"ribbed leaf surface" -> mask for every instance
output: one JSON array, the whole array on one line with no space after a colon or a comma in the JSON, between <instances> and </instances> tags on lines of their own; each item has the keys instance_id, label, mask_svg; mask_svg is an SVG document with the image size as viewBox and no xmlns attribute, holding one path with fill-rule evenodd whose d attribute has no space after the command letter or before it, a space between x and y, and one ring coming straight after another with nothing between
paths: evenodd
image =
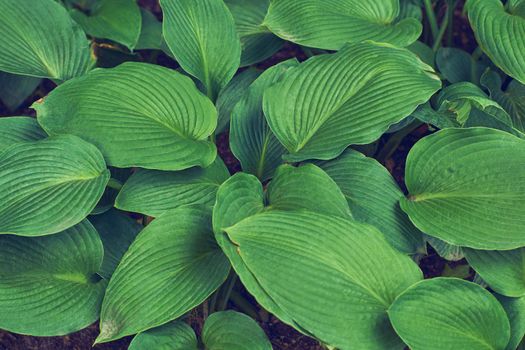
<instances>
[{"instance_id":1,"label":"ribbed leaf surface","mask_svg":"<svg viewBox=\"0 0 525 350\"><path fill-rule=\"evenodd\" d=\"M410 194L408 199L401 199L401 206L418 228L428 234L455 245L488 250L517 248L525 245L525 236L523 235L525 202L525 141L502 131L484 128L455 129L451 128L440 131L419 141L412 149L408 156L405 174L406 184Z\"/></svg>"},{"instance_id":2,"label":"ribbed leaf surface","mask_svg":"<svg viewBox=\"0 0 525 350\"><path fill-rule=\"evenodd\" d=\"M124 256L111 279L103 302L100 326L102 330L96 342L106 342L150 329L177 318L201 303L223 283L230 271L230 264L217 245L214 239L211 224L211 209L198 206L187 206L164 213L145 228L137 237Z\"/></svg>"},{"instance_id":3,"label":"ribbed leaf surface","mask_svg":"<svg viewBox=\"0 0 525 350\"><path fill-rule=\"evenodd\" d=\"M48 137L38 124L36 118L26 117L4 117L0 119L0 152L6 148L15 144L26 142L35 141Z\"/></svg>"},{"instance_id":4,"label":"ribbed leaf surface","mask_svg":"<svg viewBox=\"0 0 525 350\"><path fill-rule=\"evenodd\" d=\"M425 103L440 86L440 82L432 72L432 68L423 63L413 54L405 49L398 49L390 46L367 43L361 43L347 46L336 54L322 55L311 58L299 67L288 72L282 81L267 89L264 95L264 111L271 129L290 154L285 156L287 161L299 161L307 159L332 159L339 155L349 144L367 144L379 138L389 127L411 114L419 104Z\"/></svg>"},{"instance_id":5,"label":"ribbed leaf surface","mask_svg":"<svg viewBox=\"0 0 525 350\"><path fill-rule=\"evenodd\" d=\"M120 191L115 204L117 208L127 211L140 213L156 217L168 210L177 208L185 205L198 204L213 206L215 199L215 195L221 183L229 177L229 172L221 159L217 158L215 162L208 168L193 168L178 172L167 172L142 169L133 174Z\"/></svg>"},{"instance_id":6,"label":"ribbed leaf surface","mask_svg":"<svg viewBox=\"0 0 525 350\"><path fill-rule=\"evenodd\" d=\"M29 76L18 75L2 72L0 72L0 100L10 111L14 111L20 107L23 103L33 92L41 82L42 79Z\"/></svg>"},{"instance_id":7,"label":"ribbed leaf surface","mask_svg":"<svg viewBox=\"0 0 525 350\"><path fill-rule=\"evenodd\" d=\"M38 336L64 335L85 328L98 318L101 302L106 285L96 274L102 262L103 254L102 242L93 226L86 220L63 232L48 237L36 237L0 236L0 314L0 328L13 332Z\"/></svg>"},{"instance_id":8,"label":"ribbed leaf surface","mask_svg":"<svg viewBox=\"0 0 525 350\"><path fill-rule=\"evenodd\" d=\"M39 122L50 135L69 133L77 135L96 145L103 153L109 165L120 167L130 167L137 166L162 170L179 170L195 166L206 166L212 163L216 156L216 147L206 138L214 131L216 124L216 110L212 103L198 91L191 79L175 71L163 67L142 63L129 62L112 69L97 69L87 75L66 83L53 90L42 102L32 105L37 111Z\"/></svg>"},{"instance_id":9,"label":"ribbed leaf surface","mask_svg":"<svg viewBox=\"0 0 525 350\"><path fill-rule=\"evenodd\" d=\"M517 298L510 298L499 295L495 295L505 310L509 319L510 323L511 331L511 338L505 350L522 350L523 348L523 340L525 333L525 297ZM518 347L518 343L519 345L521 341L522 347Z\"/></svg>"},{"instance_id":10,"label":"ribbed leaf surface","mask_svg":"<svg viewBox=\"0 0 525 350\"><path fill-rule=\"evenodd\" d=\"M175 321L153 329L140 333L134 337L128 349L129 350L198 350L198 343L194 330L187 324L180 321Z\"/></svg>"},{"instance_id":11,"label":"ribbed leaf surface","mask_svg":"<svg viewBox=\"0 0 525 350\"><path fill-rule=\"evenodd\" d=\"M347 42L357 43L369 40L377 42L384 42L399 46L407 46L417 40L421 33L422 29L421 23L415 18L398 19L400 12L399 0L379 0L371 1L349 0L332 0L328 1L308 0L277 0L271 2L268 14L263 24L269 27L272 32L284 39L306 46L332 50L338 50Z\"/></svg>"},{"instance_id":12,"label":"ribbed leaf surface","mask_svg":"<svg viewBox=\"0 0 525 350\"><path fill-rule=\"evenodd\" d=\"M24 236L41 236L60 232L82 221L92 210L102 195L109 178L109 172L99 151L92 145L74 136L65 135L40 141L19 144L8 148L0 153L0 234L14 234Z\"/></svg>"},{"instance_id":13,"label":"ribbed leaf surface","mask_svg":"<svg viewBox=\"0 0 525 350\"><path fill-rule=\"evenodd\" d=\"M239 67L241 54L241 46L232 15L222 0L160 0L164 15L163 32L165 40L178 62L184 70L201 81L207 89L208 95L214 101L219 92L231 79Z\"/></svg>"},{"instance_id":14,"label":"ribbed leaf surface","mask_svg":"<svg viewBox=\"0 0 525 350\"><path fill-rule=\"evenodd\" d=\"M91 65L89 42L81 28L72 20L64 7L54 0L1 0L0 5L0 70L16 74L64 80L85 74L89 69Z\"/></svg>"},{"instance_id":15,"label":"ribbed leaf surface","mask_svg":"<svg viewBox=\"0 0 525 350\"><path fill-rule=\"evenodd\" d=\"M522 52L525 52L525 12L514 11L515 9L510 6L505 7L500 0L470 0L468 4L468 14L470 22L480 46L493 62L506 73L525 85L525 57Z\"/></svg>"},{"instance_id":16,"label":"ribbed leaf surface","mask_svg":"<svg viewBox=\"0 0 525 350\"><path fill-rule=\"evenodd\" d=\"M396 331L412 350L448 350L463 349L504 350L509 340L510 334L509 322L503 308L498 302L495 297L478 285L467 281L453 278L437 278L419 282L400 295L388 311L392 324Z\"/></svg>"}]
</instances>

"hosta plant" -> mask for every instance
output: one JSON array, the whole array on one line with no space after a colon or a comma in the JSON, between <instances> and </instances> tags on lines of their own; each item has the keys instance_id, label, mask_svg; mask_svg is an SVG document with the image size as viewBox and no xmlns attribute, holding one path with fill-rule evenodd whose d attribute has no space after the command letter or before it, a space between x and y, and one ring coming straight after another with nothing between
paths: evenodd
<instances>
[{"instance_id":1,"label":"hosta plant","mask_svg":"<svg viewBox=\"0 0 525 350\"><path fill-rule=\"evenodd\" d=\"M11 115L0 118L0 329L25 335L56 336L77 332L99 320L98 344L133 336L129 349L267 350L273 347L264 330L271 318L291 327L328 349L455 349L513 350L525 347L525 85L525 0L375 0L160 0L161 13L133 0L0 0L0 102ZM469 22L474 33L470 47L461 47L455 39L460 18ZM446 267L436 274L423 274L426 259L435 257Z\"/></svg>"}]
</instances>

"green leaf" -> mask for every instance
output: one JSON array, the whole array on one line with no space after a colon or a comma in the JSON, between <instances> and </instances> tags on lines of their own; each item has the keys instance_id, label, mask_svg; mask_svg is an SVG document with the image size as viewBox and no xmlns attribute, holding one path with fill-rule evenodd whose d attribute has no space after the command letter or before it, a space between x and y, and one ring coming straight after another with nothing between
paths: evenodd
<instances>
[{"instance_id":1,"label":"green leaf","mask_svg":"<svg viewBox=\"0 0 525 350\"><path fill-rule=\"evenodd\" d=\"M254 64L264 60L270 57L282 47L283 41L272 33L263 23L265 17L268 11L270 0L224 0L234 18L237 31L241 41L242 50L241 61L241 66L246 66Z\"/></svg>"},{"instance_id":2,"label":"green leaf","mask_svg":"<svg viewBox=\"0 0 525 350\"><path fill-rule=\"evenodd\" d=\"M230 350L272 350L272 346L264 332L254 320L244 314L233 311L227 311L223 312L217 312L210 315L206 320L202 333L202 339L206 349L213 350L229 349Z\"/></svg>"},{"instance_id":3,"label":"green leaf","mask_svg":"<svg viewBox=\"0 0 525 350\"><path fill-rule=\"evenodd\" d=\"M462 247L450 244L444 241L437 238L431 236L425 235L426 240L438 254L438 255L446 260L451 261L459 261L465 258L464 251Z\"/></svg>"},{"instance_id":4,"label":"green leaf","mask_svg":"<svg viewBox=\"0 0 525 350\"><path fill-rule=\"evenodd\" d=\"M408 155L405 174L405 181L410 194L408 199L401 199L401 206L418 228L429 235L439 238L451 244L486 250L511 249L525 245L525 238L523 234L525 202L525 141L502 131L484 128L471 128L467 129L446 129L420 140L412 149Z\"/></svg>"},{"instance_id":5,"label":"green leaf","mask_svg":"<svg viewBox=\"0 0 525 350\"><path fill-rule=\"evenodd\" d=\"M165 49L165 43L162 34L162 23L156 18L154 14L149 11L145 9L141 8L142 23L141 32L137 43L135 47L136 50L154 49L158 50Z\"/></svg>"},{"instance_id":6,"label":"green leaf","mask_svg":"<svg viewBox=\"0 0 525 350\"><path fill-rule=\"evenodd\" d=\"M215 201L215 195L219 187L229 176L229 172L221 159L217 157L216 161L209 168L193 168L178 172L167 172L141 169L133 174L120 191L115 204L117 208L127 211L140 213L156 217L168 210L187 205L198 204L212 206Z\"/></svg>"},{"instance_id":7,"label":"green leaf","mask_svg":"<svg viewBox=\"0 0 525 350\"><path fill-rule=\"evenodd\" d=\"M503 4L500 0L469 0L468 5L468 14L469 20L478 42L483 51L487 54L494 63L506 73L525 85L525 58L522 53L525 51L525 37L523 34L525 31L525 12L519 13L514 13L506 10Z\"/></svg>"},{"instance_id":8,"label":"green leaf","mask_svg":"<svg viewBox=\"0 0 525 350\"><path fill-rule=\"evenodd\" d=\"M107 39L114 41L123 45L132 50L133 50L138 41L141 32L142 20L140 9L135 0L98 0L91 13L87 15L83 12L79 10L71 10L71 17L84 29L87 34L96 38Z\"/></svg>"},{"instance_id":9,"label":"green leaf","mask_svg":"<svg viewBox=\"0 0 525 350\"><path fill-rule=\"evenodd\" d=\"M140 333L134 337L128 349L129 350L198 350L198 343L194 330L187 324L180 321L175 321L153 329Z\"/></svg>"},{"instance_id":10,"label":"green leaf","mask_svg":"<svg viewBox=\"0 0 525 350\"><path fill-rule=\"evenodd\" d=\"M283 162L282 157L286 152L285 148L279 142L270 129L263 113L263 95L267 88L279 81L288 69L298 66L299 64L296 59L291 59L276 65L268 69L253 83L250 86L243 96L233 109L230 130L230 146L232 151L236 158L240 160L243 171L256 175L260 180L264 181L272 177L277 167Z\"/></svg>"},{"instance_id":11,"label":"green leaf","mask_svg":"<svg viewBox=\"0 0 525 350\"><path fill-rule=\"evenodd\" d=\"M66 135L40 141L17 144L6 149L0 153L0 234L13 234L23 236L39 236L53 234L64 230L82 221L92 210L102 195L109 178L109 172L99 151L92 145L74 136Z\"/></svg>"},{"instance_id":12,"label":"green leaf","mask_svg":"<svg viewBox=\"0 0 525 350\"><path fill-rule=\"evenodd\" d=\"M219 92L232 78L239 67L241 54L241 46L232 15L222 0L161 0L160 3L164 14L163 29L164 38L179 64L187 72L201 81L204 85L210 99L215 100Z\"/></svg>"},{"instance_id":13,"label":"green leaf","mask_svg":"<svg viewBox=\"0 0 525 350\"><path fill-rule=\"evenodd\" d=\"M426 44L420 41L416 41L406 48L415 54L425 63L433 68L435 68L435 54L432 48Z\"/></svg>"},{"instance_id":14,"label":"green leaf","mask_svg":"<svg viewBox=\"0 0 525 350\"><path fill-rule=\"evenodd\" d=\"M90 221L97 230L103 243L104 249L104 259L99 272L102 277L109 280L111 276L117 267L123 256L139 232L143 227L128 216L114 209L112 209L100 215L93 216L89 218Z\"/></svg>"},{"instance_id":15,"label":"green leaf","mask_svg":"<svg viewBox=\"0 0 525 350\"><path fill-rule=\"evenodd\" d=\"M97 233L89 221L85 220L63 232L48 237L36 237L0 236L0 314L0 328L12 332L37 336L51 336L64 335L85 328L98 318L101 302L106 285L96 274L100 267L103 256L103 246Z\"/></svg>"},{"instance_id":16,"label":"green leaf","mask_svg":"<svg viewBox=\"0 0 525 350\"><path fill-rule=\"evenodd\" d=\"M191 79L167 68L143 63L128 62L111 69L97 69L82 77L65 83L54 90L40 103L32 105L37 111L39 123L51 135L68 133L77 135L96 145L103 153L109 165L123 168L136 166L162 170L180 170L195 166L209 166L216 157L216 147L206 139L214 131L216 124L216 110L212 103L198 91Z\"/></svg>"},{"instance_id":17,"label":"green leaf","mask_svg":"<svg viewBox=\"0 0 525 350\"><path fill-rule=\"evenodd\" d=\"M519 298L510 298L499 295L495 295L505 310L509 319L510 323L511 333L511 337L509 342L505 350L516 350L520 342L523 343L522 340L525 334L525 297ZM522 350L522 347L518 348Z\"/></svg>"},{"instance_id":18,"label":"green leaf","mask_svg":"<svg viewBox=\"0 0 525 350\"><path fill-rule=\"evenodd\" d=\"M0 72L0 101L11 111L13 111L20 107L28 97L32 94L42 81L42 79L28 76L18 75Z\"/></svg>"},{"instance_id":19,"label":"green leaf","mask_svg":"<svg viewBox=\"0 0 525 350\"><path fill-rule=\"evenodd\" d=\"M211 224L211 209L198 206L187 206L166 212L150 224L139 234L122 259L111 279L103 302L100 325L101 332L96 342L107 342L156 327L179 317L205 300L225 281L230 269L230 265L214 240Z\"/></svg>"},{"instance_id":20,"label":"green leaf","mask_svg":"<svg viewBox=\"0 0 525 350\"><path fill-rule=\"evenodd\" d=\"M436 54L436 64L439 71L443 76L447 80L452 84L460 82L471 82L475 84L479 84L480 78L487 66L481 62L474 61L471 55L461 49L453 48L440 48Z\"/></svg>"},{"instance_id":21,"label":"green leaf","mask_svg":"<svg viewBox=\"0 0 525 350\"><path fill-rule=\"evenodd\" d=\"M245 286L263 307L304 333L312 335L326 343L342 349L348 349L356 345L369 349L402 349L403 345L392 330L386 315L386 310L397 295L409 286L422 278L421 270L409 258L391 247L374 227L354 222L346 215L341 215L342 204L328 203L328 198L336 199L333 194L325 193L332 185L319 185L311 189L309 183L319 184L321 171L312 164L295 169L288 166L282 166L269 186L266 200L268 206L264 208L262 185L251 175L237 174L223 184L218 192L213 221L217 239ZM279 264L271 263L278 257ZM371 262L363 266L362 261Z\"/></svg>"},{"instance_id":22,"label":"green leaf","mask_svg":"<svg viewBox=\"0 0 525 350\"><path fill-rule=\"evenodd\" d=\"M235 106L239 101L245 95L248 88L257 78L262 73L255 69L247 69L234 77L221 92L218 97L216 104L218 112L218 125L216 130L216 134L220 133L228 126L232 112Z\"/></svg>"},{"instance_id":23,"label":"green leaf","mask_svg":"<svg viewBox=\"0 0 525 350\"><path fill-rule=\"evenodd\" d=\"M459 123L454 119L452 114L439 112L433 109L430 105L430 103L425 103L427 104L420 105L412 114L413 117L424 123L432 125L439 129L444 129L449 128L460 127Z\"/></svg>"},{"instance_id":24,"label":"green leaf","mask_svg":"<svg viewBox=\"0 0 525 350\"><path fill-rule=\"evenodd\" d=\"M89 215L99 215L104 213L114 207L116 198L119 194L119 190L118 185L122 186L121 184L127 181L127 179L132 175L132 169L122 169L109 167L111 178L110 183L117 184L117 188L113 188L112 184L108 183L103 195L93 210Z\"/></svg>"},{"instance_id":25,"label":"green leaf","mask_svg":"<svg viewBox=\"0 0 525 350\"><path fill-rule=\"evenodd\" d=\"M0 5L0 71L17 74L61 80L65 80L85 74L90 68L91 62L89 43L83 31L69 16L66 9L54 0L1 0Z\"/></svg>"},{"instance_id":26,"label":"green leaf","mask_svg":"<svg viewBox=\"0 0 525 350\"><path fill-rule=\"evenodd\" d=\"M440 81L432 72L432 68L423 63L408 50L370 43L361 43L347 46L337 53L315 56L296 68L288 72L282 81L267 89L264 95L264 111L271 129L290 154L284 156L286 161L300 161L308 159L331 159L337 157L350 144L367 144L379 138L388 128L411 114L419 104L425 103L440 86Z\"/></svg>"},{"instance_id":27,"label":"green leaf","mask_svg":"<svg viewBox=\"0 0 525 350\"><path fill-rule=\"evenodd\" d=\"M0 152L9 147L15 144L39 140L48 137L38 124L36 118L26 117L2 117L0 120Z\"/></svg>"},{"instance_id":28,"label":"green leaf","mask_svg":"<svg viewBox=\"0 0 525 350\"><path fill-rule=\"evenodd\" d=\"M406 215L399 206L399 200L405 196L388 171L374 159L368 158L356 151L349 149L335 160L317 163L337 184L341 189L351 209L354 218L358 221L370 224L378 228L391 245L404 253L413 254L425 252L425 242L420 231L414 227Z\"/></svg>"},{"instance_id":29,"label":"green leaf","mask_svg":"<svg viewBox=\"0 0 525 350\"><path fill-rule=\"evenodd\" d=\"M398 297L388 311L391 322L396 331L412 350L476 349L497 350L504 350L509 340L510 334L509 322L503 308L494 297L486 290L474 283L454 278L436 278L419 282L408 289Z\"/></svg>"},{"instance_id":30,"label":"green leaf","mask_svg":"<svg viewBox=\"0 0 525 350\"><path fill-rule=\"evenodd\" d=\"M496 251L465 249L466 258L472 267L494 291L505 296L514 297L520 297L525 295L525 248L503 251Z\"/></svg>"},{"instance_id":31,"label":"green leaf","mask_svg":"<svg viewBox=\"0 0 525 350\"><path fill-rule=\"evenodd\" d=\"M421 33L422 29L421 23L415 18L398 19L400 12L399 0L377 0L373 2L363 2L359 0L335 0L328 2L313 0L279 0L271 2L268 14L263 24L279 37L305 46L323 49L338 50L347 42L356 43L369 40L388 43L398 46L407 46L417 40Z\"/></svg>"}]
</instances>

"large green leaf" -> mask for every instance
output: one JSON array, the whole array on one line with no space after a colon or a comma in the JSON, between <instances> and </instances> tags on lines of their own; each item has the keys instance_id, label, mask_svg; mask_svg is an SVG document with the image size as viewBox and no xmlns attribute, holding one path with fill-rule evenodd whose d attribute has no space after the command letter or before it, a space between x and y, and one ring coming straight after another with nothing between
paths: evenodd
<instances>
[{"instance_id":1,"label":"large green leaf","mask_svg":"<svg viewBox=\"0 0 525 350\"><path fill-rule=\"evenodd\" d=\"M277 167L283 162L282 157L286 152L284 148L273 134L268 125L263 112L263 95L265 90L280 80L287 70L299 64L297 60L293 59L276 65L268 69L245 91L244 95L236 105L233 110L231 118L230 135L230 146L233 153L240 161L243 171L255 175L263 181L272 177Z\"/></svg>"},{"instance_id":2,"label":"large green leaf","mask_svg":"<svg viewBox=\"0 0 525 350\"><path fill-rule=\"evenodd\" d=\"M153 328L177 318L201 303L223 283L230 271L230 264L215 242L211 225L211 209L198 206L186 206L165 213L151 223L139 234L122 259L111 279L103 302L100 325L101 332L96 342L106 342Z\"/></svg>"},{"instance_id":3,"label":"large green leaf","mask_svg":"<svg viewBox=\"0 0 525 350\"><path fill-rule=\"evenodd\" d=\"M0 120L0 152L6 148L15 144L32 141L36 141L44 138L47 136L38 124L36 118L26 117L2 117Z\"/></svg>"},{"instance_id":4,"label":"large green leaf","mask_svg":"<svg viewBox=\"0 0 525 350\"><path fill-rule=\"evenodd\" d=\"M178 172L168 172L140 169L130 177L121 190L116 200L115 207L127 211L136 212L156 217L168 210L177 208L185 205L198 204L213 206L215 199L215 195L221 183L229 177L229 173L222 160L218 157L214 163L208 168L193 168Z\"/></svg>"},{"instance_id":5,"label":"large green leaf","mask_svg":"<svg viewBox=\"0 0 525 350\"><path fill-rule=\"evenodd\" d=\"M198 342L194 330L187 324L180 321L175 321L153 329L140 333L134 337L128 349L129 350L198 350Z\"/></svg>"},{"instance_id":6,"label":"large green leaf","mask_svg":"<svg viewBox=\"0 0 525 350\"><path fill-rule=\"evenodd\" d=\"M191 79L173 70L149 64L129 62L112 69L97 69L82 77L65 83L54 90L40 103L32 105L37 111L39 122L50 135L68 133L77 135L96 145L103 153L109 165L120 167L130 167L137 166L162 170L179 170L195 166L207 166L213 162L216 156L216 147L206 138L214 131L216 124L216 110L212 103L198 91Z\"/></svg>"},{"instance_id":7,"label":"large green leaf","mask_svg":"<svg viewBox=\"0 0 525 350\"><path fill-rule=\"evenodd\" d=\"M368 158L356 151L349 149L338 158L332 161L316 163L338 184L344 194L355 219L362 222L368 223L378 228L384 235L386 239L392 246L405 253L413 254L425 252L425 242L420 231L414 227L399 205L399 200L405 195L385 168L372 158Z\"/></svg>"},{"instance_id":8,"label":"large green leaf","mask_svg":"<svg viewBox=\"0 0 525 350\"><path fill-rule=\"evenodd\" d=\"M511 332L511 337L509 342L505 350L517 350L518 344L523 343L523 339L525 334L525 297L517 298L510 298L499 295L495 295L507 313L510 322ZM523 349L523 346L518 349Z\"/></svg>"},{"instance_id":9,"label":"large green leaf","mask_svg":"<svg viewBox=\"0 0 525 350\"><path fill-rule=\"evenodd\" d=\"M494 296L475 283L453 278L437 278L422 281L409 288L397 298L388 311L392 324L396 331L412 350L444 350L463 349L504 350L509 340L510 334L509 322L503 308Z\"/></svg>"},{"instance_id":10,"label":"large green leaf","mask_svg":"<svg viewBox=\"0 0 525 350\"><path fill-rule=\"evenodd\" d=\"M82 221L92 210L101 196L109 179L109 172L99 151L92 145L74 136L66 135L40 141L17 144L6 149L0 153L0 234L14 234L24 236L38 236L52 234L62 231Z\"/></svg>"},{"instance_id":11,"label":"large green leaf","mask_svg":"<svg viewBox=\"0 0 525 350\"><path fill-rule=\"evenodd\" d=\"M64 335L85 328L98 318L100 306L106 285L96 274L102 264L103 252L102 243L95 229L86 219L79 224L63 232L48 237L36 237L0 236L0 314L0 328L13 332L38 336Z\"/></svg>"},{"instance_id":12,"label":"large green leaf","mask_svg":"<svg viewBox=\"0 0 525 350\"><path fill-rule=\"evenodd\" d=\"M206 88L208 97L215 100L219 92L231 79L239 67L241 54L241 46L232 15L222 0L160 0L164 15L163 28L164 37L177 61L185 71L194 76L202 82Z\"/></svg>"},{"instance_id":13,"label":"large green leaf","mask_svg":"<svg viewBox=\"0 0 525 350\"><path fill-rule=\"evenodd\" d=\"M16 74L64 80L85 74L89 69L91 65L89 42L81 28L70 18L65 8L53 0L1 0L0 5L0 70Z\"/></svg>"},{"instance_id":14,"label":"large green leaf","mask_svg":"<svg viewBox=\"0 0 525 350\"><path fill-rule=\"evenodd\" d=\"M284 157L289 161L299 161L307 159L332 159L339 155L349 144L367 144L379 138L388 128L411 114L419 104L425 103L440 86L440 81L432 72L432 68L422 62L408 50L370 43L360 43L347 46L336 54L330 54L315 56L296 68L288 72L282 81L267 89L264 95L264 111L271 129L290 154Z\"/></svg>"},{"instance_id":15,"label":"large green leaf","mask_svg":"<svg viewBox=\"0 0 525 350\"><path fill-rule=\"evenodd\" d=\"M324 342L344 350L359 346L368 349L402 349L403 345L394 333L388 321L386 310L399 293L422 278L421 272L411 259L391 247L374 227L356 222L340 212L344 205L327 201L335 196L325 192L324 197L319 194L331 188L327 185L317 185L315 189L310 189L309 183L320 183L322 172L315 166L309 165L294 170L290 166L281 167L268 189L265 208L261 184L251 175L239 174L224 183L219 190L214 211L214 226L217 238L243 283L261 305L273 313L283 321L292 325L304 333L314 336Z\"/></svg>"},{"instance_id":16,"label":"large green leaf","mask_svg":"<svg viewBox=\"0 0 525 350\"><path fill-rule=\"evenodd\" d=\"M525 85L525 58L522 53L525 52L525 11L516 11L510 6L506 9L501 0L469 0L468 5L468 13L469 19L477 40L480 46L483 50L498 67Z\"/></svg>"},{"instance_id":17,"label":"large green leaf","mask_svg":"<svg viewBox=\"0 0 525 350\"><path fill-rule=\"evenodd\" d=\"M487 250L510 249L525 246L525 238L523 234L525 203L525 141L505 132L485 128L451 129L440 131L419 141L408 154L405 174L409 197L401 199L401 206L418 228L428 234L455 245Z\"/></svg>"},{"instance_id":18,"label":"large green leaf","mask_svg":"<svg viewBox=\"0 0 525 350\"><path fill-rule=\"evenodd\" d=\"M355 43L369 40L390 43L397 46L407 46L417 40L422 30L421 22L414 18L399 19L400 9L399 0L377 0L372 2L356 0L335 0L329 1L307 0L273 0L270 5L269 12L263 24L270 28L273 33L286 40L310 47L333 50L338 50L347 42Z\"/></svg>"},{"instance_id":19,"label":"large green leaf","mask_svg":"<svg viewBox=\"0 0 525 350\"><path fill-rule=\"evenodd\" d=\"M42 79L29 76L18 75L2 72L0 72L0 101L11 111L13 111L20 107L23 103L33 92L42 81Z\"/></svg>"},{"instance_id":20,"label":"large green leaf","mask_svg":"<svg viewBox=\"0 0 525 350\"><path fill-rule=\"evenodd\" d=\"M265 17L268 11L270 0L224 0L234 18L237 31L240 37L242 49L241 62L241 66L246 66L260 62L270 57L282 47L283 41L272 33L263 23Z\"/></svg>"},{"instance_id":21,"label":"large green leaf","mask_svg":"<svg viewBox=\"0 0 525 350\"><path fill-rule=\"evenodd\" d=\"M92 8L88 15L81 11L76 9L72 10L71 15L76 22L81 25L87 34L97 38L108 39L124 45L131 50L133 50L138 41L141 32L142 20L140 9L135 0L98 0Z\"/></svg>"},{"instance_id":22,"label":"large green leaf","mask_svg":"<svg viewBox=\"0 0 525 350\"><path fill-rule=\"evenodd\" d=\"M264 332L254 320L244 314L233 311L226 311L224 312L218 312L214 313L207 318L202 333L202 340L207 350L219 350L223 349L234 350L272 350L272 346L269 341Z\"/></svg>"},{"instance_id":23,"label":"large green leaf","mask_svg":"<svg viewBox=\"0 0 525 350\"><path fill-rule=\"evenodd\" d=\"M464 250L469 263L474 269L493 290L500 294L511 297L520 297L525 295L525 248L503 251L485 251L469 249Z\"/></svg>"}]
</instances>

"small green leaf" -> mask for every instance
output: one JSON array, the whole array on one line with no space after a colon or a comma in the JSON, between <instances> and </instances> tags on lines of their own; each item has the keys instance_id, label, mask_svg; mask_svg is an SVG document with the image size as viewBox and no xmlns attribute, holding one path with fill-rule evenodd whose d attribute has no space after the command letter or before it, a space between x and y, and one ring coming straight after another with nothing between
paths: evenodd
<instances>
[{"instance_id":1,"label":"small green leaf","mask_svg":"<svg viewBox=\"0 0 525 350\"><path fill-rule=\"evenodd\" d=\"M461 49L453 48L440 48L436 54L436 64L439 71L443 76L447 80L452 84L462 82L470 82L475 84L479 84L480 78L487 67L488 66L478 61L474 61L471 55Z\"/></svg>"},{"instance_id":2,"label":"small green leaf","mask_svg":"<svg viewBox=\"0 0 525 350\"><path fill-rule=\"evenodd\" d=\"M401 206L418 228L429 235L439 238L451 244L485 250L512 249L525 245L525 237L523 233L525 202L525 141L507 133L498 130L483 128L455 129L451 128L440 131L419 141L408 154L405 175L405 180L410 196L401 200Z\"/></svg>"},{"instance_id":3,"label":"small green leaf","mask_svg":"<svg viewBox=\"0 0 525 350\"><path fill-rule=\"evenodd\" d=\"M65 83L54 90L42 102L33 105L37 112L39 122L50 135L69 133L77 135L96 145L103 153L109 165L124 168L137 166L162 170L180 170L195 166L209 166L216 157L216 147L206 139L216 128L216 110L212 103L198 91L191 79L167 68L143 63L128 62L112 69L97 69L82 77Z\"/></svg>"},{"instance_id":4,"label":"small green leaf","mask_svg":"<svg viewBox=\"0 0 525 350\"><path fill-rule=\"evenodd\" d=\"M96 274L101 265L103 257L102 243L96 231L88 221L84 220L77 225L55 235L44 237L36 237L0 236L0 314L0 328L8 331L36 336L55 336L68 334L86 327L98 318L100 306L106 285Z\"/></svg>"},{"instance_id":5,"label":"small green leaf","mask_svg":"<svg viewBox=\"0 0 525 350\"><path fill-rule=\"evenodd\" d=\"M498 302L490 293L475 283L453 278L436 278L422 281L409 288L397 298L388 311L389 316L393 326L396 331L412 350L476 349L493 350L504 350L510 338L510 332L509 321L502 306Z\"/></svg>"},{"instance_id":6,"label":"small green leaf","mask_svg":"<svg viewBox=\"0 0 525 350\"><path fill-rule=\"evenodd\" d=\"M211 209L198 206L186 206L166 212L152 222L139 234L122 259L111 279L103 302L100 325L101 332L96 342L107 342L156 327L179 317L205 300L225 281L230 269L230 264L215 242L211 225Z\"/></svg>"},{"instance_id":7,"label":"small green leaf","mask_svg":"<svg viewBox=\"0 0 525 350\"><path fill-rule=\"evenodd\" d=\"M15 144L40 140L48 137L38 124L36 118L26 117L2 117L0 120L0 152L5 149Z\"/></svg>"},{"instance_id":8,"label":"small green leaf","mask_svg":"<svg viewBox=\"0 0 525 350\"><path fill-rule=\"evenodd\" d=\"M160 3L164 14L163 29L164 38L179 64L187 72L201 81L206 88L208 97L214 101L217 97L219 92L232 78L239 67L241 54L241 46L232 15L222 0L161 0Z\"/></svg>"},{"instance_id":9,"label":"small green leaf","mask_svg":"<svg viewBox=\"0 0 525 350\"><path fill-rule=\"evenodd\" d=\"M509 319L510 323L511 331L511 337L509 342L505 350L523 350L523 340L525 333L525 297L517 298L510 298L499 295L496 295L496 297L499 301L505 310ZM518 345L522 342L522 346L518 348Z\"/></svg>"},{"instance_id":10,"label":"small green leaf","mask_svg":"<svg viewBox=\"0 0 525 350\"><path fill-rule=\"evenodd\" d=\"M271 2L268 14L263 24L279 37L305 46L333 50L338 50L346 43L356 43L369 40L388 43L398 46L407 46L417 40L422 30L421 22L413 17L399 19L400 9L399 0L378 0L371 2L365 2L358 0L335 0L328 2L313 0L277 0Z\"/></svg>"},{"instance_id":11,"label":"small green leaf","mask_svg":"<svg viewBox=\"0 0 525 350\"><path fill-rule=\"evenodd\" d=\"M13 111L20 107L27 98L32 94L42 81L42 79L29 76L18 75L2 72L0 72L0 101L11 111Z\"/></svg>"},{"instance_id":12,"label":"small green leaf","mask_svg":"<svg viewBox=\"0 0 525 350\"><path fill-rule=\"evenodd\" d=\"M72 20L64 7L54 0L1 0L0 5L0 70L10 73L62 80L67 80L85 74L92 65L91 61L89 43L79 25Z\"/></svg>"},{"instance_id":13,"label":"small green leaf","mask_svg":"<svg viewBox=\"0 0 525 350\"><path fill-rule=\"evenodd\" d=\"M90 213L102 195L109 178L109 172L99 151L92 145L74 136L65 135L34 142L22 143L9 147L0 153L0 234L12 234L24 236L39 236L57 233L79 223Z\"/></svg>"},{"instance_id":14,"label":"small green leaf","mask_svg":"<svg viewBox=\"0 0 525 350\"><path fill-rule=\"evenodd\" d=\"M136 50L144 50L148 49L153 50L162 50L166 49L164 39L162 33L162 23L156 18L154 14L149 11L145 9L141 8L142 24L141 32L137 43L135 47Z\"/></svg>"},{"instance_id":15,"label":"small green leaf","mask_svg":"<svg viewBox=\"0 0 525 350\"><path fill-rule=\"evenodd\" d=\"M450 244L444 241L432 236L425 235L426 240L438 254L438 255L446 260L451 261L459 261L465 258L464 251L462 247Z\"/></svg>"},{"instance_id":16,"label":"small green leaf","mask_svg":"<svg viewBox=\"0 0 525 350\"><path fill-rule=\"evenodd\" d=\"M198 350L198 343L194 330L187 324L180 321L175 321L153 329L140 333L134 337L128 349L129 350Z\"/></svg>"}]
</instances>

